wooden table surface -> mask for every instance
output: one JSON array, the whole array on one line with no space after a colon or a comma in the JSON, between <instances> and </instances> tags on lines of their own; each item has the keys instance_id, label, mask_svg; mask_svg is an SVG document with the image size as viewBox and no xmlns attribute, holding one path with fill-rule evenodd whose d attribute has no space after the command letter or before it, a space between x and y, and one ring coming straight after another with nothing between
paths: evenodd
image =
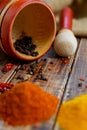
<instances>
[{"instance_id":1,"label":"wooden table surface","mask_svg":"<svg viewBox=\"0 0 87 130\"><path fill-rule=\"evenodd\" d=\"M21 62L17 61L12 58L10 58L1 51L0 52L0 82L3 82L15 84L22 81L26 80L34 82L37 84L39 84L43 89L52 94L57 96L58 97L60 101L58 105L58 107L55 114L54 115L49 121L32 126L26 127L28 128L23 128L23 130L59 130L58 127L58 125L56 125L56 118L58 114L59 109L61 105L61 103L71 99L74 98L74 97L87 92L87 38L78 38L78 48L76 52L75 56L74 56L70 58L69 59L57 56L54 51L52 47L47 54L36 61L31 62ZM34 64L36 62L37 62L38 73L36 73L32 76L33 75L29 74L29 70L30 66ZM3 70L3 67L8 63L13 63L14 65L10 71L4 73L2 70ZM41 80L36 78L38 74L40 69L44 70L43 71L43 74L46 79L47 80ZM7 129L7 125L5 128L2 124L2 122L0 122L0 130L15 130L14 128L10 127ZM18 130L22 130L22 128L18 128ZM21 74L21 78L19 80L18 76L19 78Z\"/></svg>"}]
</instances>

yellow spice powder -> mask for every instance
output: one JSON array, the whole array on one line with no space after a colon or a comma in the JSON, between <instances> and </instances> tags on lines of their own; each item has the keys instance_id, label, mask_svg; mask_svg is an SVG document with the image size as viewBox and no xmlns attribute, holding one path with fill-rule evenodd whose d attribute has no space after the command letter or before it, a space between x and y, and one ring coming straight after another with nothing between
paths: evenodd
<instances>
[{"instance_id":1,"label":"yellow spice powder","mask_svg":"<svg viewBox=\"0 0 87 130\"><path fill-rule=\"evenodd\" d=\"M73 99L62 104L61 106L57 120L57 122L62 129L65 130L87 130L87 94L83 94L85 95L81 95Z\"/></svg>"}]
</instances>

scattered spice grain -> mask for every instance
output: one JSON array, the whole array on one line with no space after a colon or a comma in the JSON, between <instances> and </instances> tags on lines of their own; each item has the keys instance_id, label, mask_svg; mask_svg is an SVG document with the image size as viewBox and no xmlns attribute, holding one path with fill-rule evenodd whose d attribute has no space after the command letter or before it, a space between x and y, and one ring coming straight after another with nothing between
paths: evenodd
<instances>
[{"instance_id":1,"label":"scattered spice grain","mask_svg":"<svg viewBox=\"0 0 87 130\"><path fill-rule=\"evenodd\" d=\"M13 84L5 83L0 82L0 93L2 93L11 89L14 85Z\"/></svg>"},{"instance_id":2,"label":"scattered spice grain","mask_svg":"<svg viewBox=\"0 0 87 130\"><path fill-rule=\"evenodd\" d=\"M82 83L78 83L78 87L82 87Z\"/></svg>"},{"instance_id":3,"label":"scattered spice grain","mask_svg":"<svg viewBox=\"0 0 87 130\"><path fill-rule=\"evenodd\" d=\"M56 110L58 103L58 99L57 97L50 94L46 92L39 86L33 83L29 82L23 82L16 84L11 90L7 91L0 96L0 119L2 119L9 124L15 126L26 125L30 125L38 122L42 122L47 120L50 119Z\"/></svg>"},{"instance_id":4,"label":"scattered spice grain","mask_svg":"<svg viewBox=\"0 0 87 130\"><path fill-rule=\"evenodd\" d=\"M70 58L61 58L61 59L64 64L68 64L70 60L68 59Z\"/></svg>"},{"instance_id":5,"label":"scattered spice grain","mask_svg":"<svg viewBox=\"0 0 87 130\"><path fill-rule=\"evenodd\" d=\"M51 60L50 64L54 64Z\"/></svg>"},{"instance_id":6,"label":"scattered spice grain","mask_svg":"<svg viewBox=\"0 0 87 130\"><path fill-rule=\"evenodd\" d=\"M85 79L83 78L78 79L81 81L85 81Z\"/></svg>"},{"instance_id":7,"label":"scattered spice grain","mask_svg":"<svg viewBox=\"0 0 87 130\"><path fill-rule=\"evenodd\" d=\"M2 72L7 72L12 69L12 67L15 65L11 63L8 63L3 67Z\"/></svg>"},{"instance_id":8,"label":"scattered spice grain","mask_svg":"<svg viewBox=\"0 0 87 130\"><path fill-rule=\"evenodd\" d=\"M87 85L85 85L85 88L87 88Z\"/></svg>"},{"instance_id":9,"label":"scattered spice grain","mask_svg":"<svg viewBox=\"0 0 87 130\"><path fill-rule=\"evenodd\" d=\"M27 69L27 74L33 75L37 76L33 79L35 80L39 80L38 79L40 80L47 81L49 80L44 76L43 71L43 66L41 65L39 65L38 61L34 61L30 66L28 70Z\"/></svg>"},{"instance_id":10,"label":"scattered spice grain","mask_svg":"<svg viewBox=\"0 0 87 130\"><path fill-rule=\"evenodd\" d=\"M42 60L45 62L47 62L47 59L45 58Z\"/></svg>"},{"instance_id":11,"label":"scattered spice grain","mask_svg":"<svg viewBox=\"0 0 87 130\"><path fill-rule=\"evenodd\" d=\"M38 65L38 61L33 61L35 62L31 63L29 69L27 70L27 74L33 75L36 74Z\"/></svg>"},{"instance_id":12,"label":"scattered spice grain","mask_svg":"<svg viewBox=\"0 0 87 130\"><path fill-rule=\"evenodd\" d=\"M86 88L84 88L80 91L83 93L87 92L86 91Z\"/></svg>"}]
</instances>

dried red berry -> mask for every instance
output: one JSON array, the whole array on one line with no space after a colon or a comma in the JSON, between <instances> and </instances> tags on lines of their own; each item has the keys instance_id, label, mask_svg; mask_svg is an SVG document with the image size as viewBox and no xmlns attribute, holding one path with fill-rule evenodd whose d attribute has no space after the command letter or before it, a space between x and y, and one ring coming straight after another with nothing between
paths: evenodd
<instances>
[{"instance_id":1,"label":"dried red berry","mask_svg":"<svg viewBox=\"0 0 87 130\"><path fill-rule=\"evenodd\" d=\"M12 84L4 83L0 83L0 91L1 93L7 91L7 90L12 88L14 85Z\"/></svg>"},{"instance_id":2,"label":"dried red berry","mask_svg":"<svg viewBox=\"0 0 87 130\"><path fill-rule=\"evenodd\" d=\"M7 72L12 69L13 65L12 63L9 63L5 65L3 69L4 72Z\"/></svg>"},{"instance_id":3,"label":"dried red berry","mask_svg":"<svg viewBox=\"0 0 87 130\"><path fill-rule=\"evenodd\" d=\"M78 79L81 81L85 81L85 79L83 78Z\"/></svg>"}]
</instances>

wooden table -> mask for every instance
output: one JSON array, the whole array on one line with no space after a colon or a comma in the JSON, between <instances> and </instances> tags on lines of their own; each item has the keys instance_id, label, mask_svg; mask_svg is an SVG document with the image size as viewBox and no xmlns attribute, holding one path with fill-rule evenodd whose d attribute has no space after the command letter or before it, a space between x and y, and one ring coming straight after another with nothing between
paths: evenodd
<instances>
[{"instance_id":1,"label":"wooden table","mask_svg":"<svg viewBox=\"0 0 87 130\"><path fill-rule=\"evenodd\" d=\"M38 64L38 73L36 73L32 76L29 72L30 65L34 63L36 61L32 62L21 62L13 60L13 58L10 58L1 51L0 52L0 82L3 82L15 84L24 80L26 80L34 82L37 84L39 84L43 89L52 94L58 96L58 97L60 100L59 105L56 112L52 118L48 121L37 125L26 127L28 128L23 128L23 130L58 130L58 128L56 124L56 118L58 114L58 111L61 105L61 103L71 99L74 98L74 97L87 92L87 51L87 38L78 38L78 48L76 53L75 56L74 56L70 58L69 59L57 56L52 47L50 50L45 56L40 58L37 62ZM14 64L14 65L10 71L3 73L3 67L9 62ZM44 80L36 79L40 69L43 69L43 74L46 80ZM4 127L2 127L2 123L1 121L0 130L15 130L14 128L10 127L8 129ZM22 128L18 128L18 130L22 130ZM21 78L17 78L21 76Z\"/></svg>"}]
</instances>

